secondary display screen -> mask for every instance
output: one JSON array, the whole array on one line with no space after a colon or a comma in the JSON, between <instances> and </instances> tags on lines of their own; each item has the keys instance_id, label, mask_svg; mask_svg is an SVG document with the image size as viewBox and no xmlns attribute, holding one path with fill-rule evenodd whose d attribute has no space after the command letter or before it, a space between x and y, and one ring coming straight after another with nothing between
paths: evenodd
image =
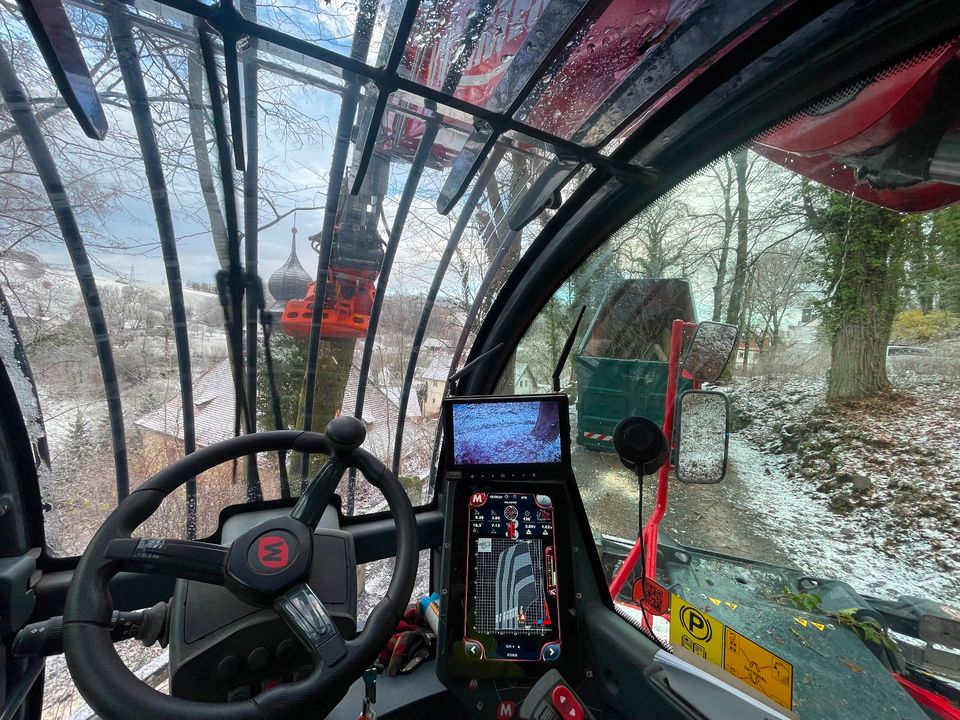
<instances>
[{"instance_id":1,"label":"secondary display screen","mask_svg":"<svg viewBox=\"0 0 960 720\"><path fill-rule=\"evenodd\" d=\"M560 658L561 632L557 598L558 586L553 503L548 495L519 493L493 493L476 491L471 493L468 511L468 528L466 606L464 637L464 652L473 659L556 662Z\"/></svg>"},{"instance_id":2,"label":"secondary display screen","mask_svg":"<svg viewBox=\"0 0 960 720\"><path fill-rule=\"evenodd\" d=\"M456 466L470 466L560 463L562 459L560 403L554 398L543 400L480 402L458 402L451 405L453 462Z\"/></svg>"}]
</instances>

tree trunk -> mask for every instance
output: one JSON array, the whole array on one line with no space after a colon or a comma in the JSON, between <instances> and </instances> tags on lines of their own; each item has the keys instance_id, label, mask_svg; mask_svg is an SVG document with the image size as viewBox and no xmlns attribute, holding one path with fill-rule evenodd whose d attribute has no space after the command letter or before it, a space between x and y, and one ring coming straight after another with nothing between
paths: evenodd
<instances>
[{"instance_id":1,"label":"tree trunk","mask_svg":"<svg viewBox=\"0 0 960 720\"><path fill-rule=\"evenodd\" d=\"M844 271L838 277L830 302L834 317L831 347L831 365L827 394L828 401L842 401L872 396L890 387L886 371L886 350L898 305L900 287L903 280L904 250L903 221L895 213L871 206L858 206L853 218L859 237L845 237Z\"/></svg>"},{"instance_id":2,"label":"tree trunk","mask_svg":"<svg viewBox=\"0 0 960 720\"><path fill-rule=\"evenodd\" d=\"M734 223L734 216L731 199L733 178L728 157L724 157L727 173L727 181L725 185L721 184L724 201L724 232L720 255L717 267L717 275L716 282L713 288L713 304L712 321L719 323L722 319L724 293L730 244Z\"/></svg>"},{"instance_id":3,"label":"tree trunk","mask_svg":"<svg viewBox=\"0 0 960 720\"><path fill-rule=\"evenodd\" d=\"M842 401L874 395L889 387L885 363L885 350L889 336L889 327L883 328L880 323L868 320L863 322L852 322L842 325L835 334L831 349L831 366L827 396L827 401Z\"/></svg>"},{"instance_id":4,"label":"tree trunk","mask_svg":"<svg viewBox=\"0 0 960 720\"><path fill-rule=\"evenodd\" d=\"M727 312L726 323L735 324L740 320L747 273L748 234L749 210L749 197L747 191L747 159L746 150L742 150L733 155L733 159L737 184L737 192L738 200L736 218L737 234L736 265Z\"/></svg>"},{"instance_id":5,"label":"tree trunk","mask_svg":"<svg viewBox=\"0 0 960 720\"><path fill-rule=\"evenodd\" d=\"M314 388L314 401L311 427L314 432L323 432L328 422L339 415L342 409L343 398L353 358L356 339L330 339L321 341L319 349L316 376ZM309 477L301 478L301 482L309 481L326 460L326 456L314 454L311 458ZM299 473L300 462L298 453L292 453L288 465L292 473ZM302 421L305 397L301 390L297 419L297 426Z\"/></svg>"}]
</instances>

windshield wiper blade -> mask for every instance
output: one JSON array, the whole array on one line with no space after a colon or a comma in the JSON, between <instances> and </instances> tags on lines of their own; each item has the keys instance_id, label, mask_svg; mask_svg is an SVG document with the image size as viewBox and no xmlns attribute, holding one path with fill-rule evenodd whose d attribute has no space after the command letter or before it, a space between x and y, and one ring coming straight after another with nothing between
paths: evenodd
<instances>
[{"instance_id":1,"label":"windshield wiper blade","mask_svg":"<svg viewBox=\"0 0 960 720\"><path fill-rule=\"evenodd\" d=\"M211 32L204 22L198 20L197 25L204 68L211 105L222 190L227 240L228 267L216 274L218 294L224 314L228 353L235 389L238 419L235 423L235 435L239 435L239 412L243 415L247 434L256 432L256 420L251 398L247 397L244 380L243 327L243 302L245 290L244 272L240 257L238 220L232 162ZM247 460L247 502L260 502L263 496L254 456Z\"/></svg>"},{"instance_id":2,"label":"windshield wiper blade","mask_svg":"<svg viewBox=\"0 0 960 720\"><path fill-rule=\"evenodd\" d=\"M30 29L59 91L84 133L91 139L104 140L108 131L108 123L78 41L60 0L16 0L24 20Z\"/></svg>"}]
</instances>

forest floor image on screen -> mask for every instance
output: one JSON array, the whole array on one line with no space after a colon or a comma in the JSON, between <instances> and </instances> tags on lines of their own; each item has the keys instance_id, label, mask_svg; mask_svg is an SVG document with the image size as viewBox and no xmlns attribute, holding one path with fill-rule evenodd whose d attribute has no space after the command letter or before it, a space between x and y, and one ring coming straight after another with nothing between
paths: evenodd
<instances>
[{"instance_id":1,"label":"forest floor image on screen","mask_svg":"<svg viewBox=\"0 0 960 720\"><path fill-rule=\"evenodd\" d=\"M504 632L538 634L546 633L551 623L546 603L544 587L543 548L540 540L513 540L502 538L478 538L475 570L476 612L475 628L479 633L492 634Z\"/></svg>"},{"instance_id":2,"label":"forest floor image on screen","mask_svg":"<svg viewBox=\"0 0 960 720\"><path fill-rule=\"evenodd\" d=\"M560 421L558 404L554 401L527 402L466 403L453 405L453 444L455 465L519 464L530 463L555 463L561 461Z\"/></svg>"}]
</instances>

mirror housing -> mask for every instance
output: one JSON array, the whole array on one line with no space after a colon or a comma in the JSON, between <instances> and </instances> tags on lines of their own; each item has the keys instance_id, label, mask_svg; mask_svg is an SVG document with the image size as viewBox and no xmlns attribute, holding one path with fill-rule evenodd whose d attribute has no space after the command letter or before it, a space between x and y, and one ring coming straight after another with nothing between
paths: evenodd
<instances>
[{"instance_id":1,"label":"mirror housing","mask_svg":"<svg viewBox=\"0 0 960 720\"><path fill-rule=\"evenodd\" d=\"M681 360L681 369L685 378L692 379L703 382L715 382L722 374L736 348L739 336L739 327L729 324L706 321L699 324Z\"/></svg>"},{"instance_id":2,"label":"mirror housing","mask_svg":"<svg viewBox=\"0 0 960 720\"><path fill-rule=\"evenodd\" d=\"M679 481L690 484L718 484L725 475L727 467L729 430L729 402L726 395L717 391L689 390L679 397L677 411L677 430L675 475Z\"/></svg>"}]
</instances>

